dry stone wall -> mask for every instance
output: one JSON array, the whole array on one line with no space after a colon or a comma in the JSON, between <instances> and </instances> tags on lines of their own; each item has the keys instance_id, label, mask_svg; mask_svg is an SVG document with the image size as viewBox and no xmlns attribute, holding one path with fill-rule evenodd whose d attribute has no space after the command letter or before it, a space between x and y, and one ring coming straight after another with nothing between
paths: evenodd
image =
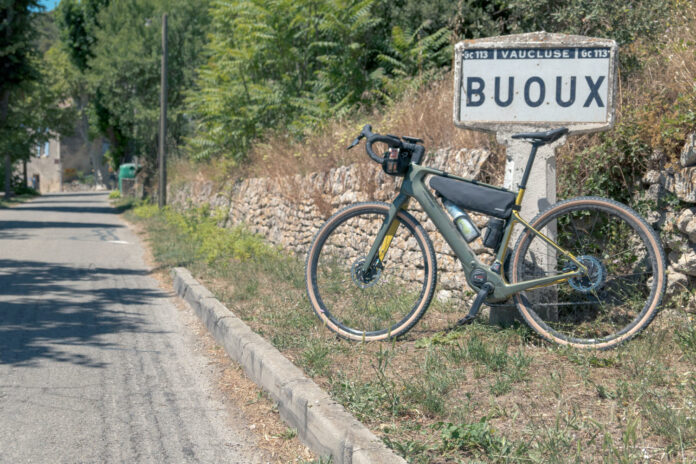
<instances>
[{"instance_id":1,"label":"dry stone wall","mask_svg":"<svg viewBox=\"0 0 696 464\"><path fill-rule=\"evenodd\" d=\"M344 166L324 172L278 178L253 178L222 185L204 180L171 186L168 197L174 206L182 209L206 204L216 211L223 209L226 213L228 226L243 224L252 231L265 237L271 242L294 252L303 258L316 231L331 214L348 205L358 201L389 201L394 198L400 180L385 174L375 163ZM687 310L696 311L695 285L696 280L696 136L690 135L684 148L678 168L665 167L647 172L643 179L646 197L656 201L664 198L667 193L673 193L682 203L682 207L650 211L647 215L648 222L660 231L668 261L668 296L677 298ZM408 210L419 219L432 239L436 251L438 266L438 281L442 284L437 298L444 299L461 295L468 289L459 263L449 247L417 205L412 202ZM462 176L476 178L491 154L486 150L449 149L440 151L426 158L425 164ZM487 262L493 258L478 238L472 245L482 261ZM471 215L480 228L484 226L486 217ZM655 151L653 161L663 162L664 154ZM693 207L682 208L684 204L693 204Z\"/></svg>"},{"instance_id":2,"label":"dry stone wall","mask_svg":"<svg viewBox=\"0 0 696 464\"><path fill-rule=\"evenodd\" d=\"M384 173L379 165L372 163L341 166L324 172L277 178L252 178L221 185L203 179L181 185L171 185L167 196L173 206L180 209L208 205L214 210L224 209L227 213L227 226L243 224L250 230L265 237L271 242L304 257L316 232L330 215L346 206L359 201L391 201L395 197L400 180ZM438 298L447 299L452 296L460 296L467 288L460 266L453 253L414 201L407 209L420 220L433 242L438 260L438 280L442 285ZM446 149L429 156L424 164L465 177L476 178L480 173L482 165L490 158L490 152L480 149ZM473 247L484 261L492 258L477 238ZM486 219L482 216L471 215L481 228Z\"/></svg>"},{"instance_id":3,"label":"dry stone wall","mask_svg":"<svg viewBox=\"0 0 696 464\"><path fill-rule=\"evenodd\" d=\"M648 171L642 179L648 198L655 201L663 199L668 192L679 198L682 206L675 208L667 208L649 213L647 218L649 223L659 230L667 256L668 268L668 297L674 298L686 310L692 312L696 311L696 299L694 290L696 282L696 134L690 134L681 153L679 167L665 166L664 154L658 151L653 154L653 161L660 163L661 169ZM695 205L684 208L683 205Z\"/></svg>"}]
</instances>

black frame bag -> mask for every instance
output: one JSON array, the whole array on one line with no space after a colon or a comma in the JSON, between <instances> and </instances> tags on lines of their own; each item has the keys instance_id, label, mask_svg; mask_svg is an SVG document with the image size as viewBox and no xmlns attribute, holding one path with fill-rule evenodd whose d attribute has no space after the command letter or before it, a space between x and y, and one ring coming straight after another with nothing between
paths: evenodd
<instances>
[{"instance_id":1,"label":"black frame bag","mask_svg":"<svg viewBox=\"0 0 696 464\"><path fill-rule=\"evenodd\" d=\"M445 177L432 177L429 182L431 187L440 195L454 203L463 209L473 211L502 219L508 219L511 215L516 197L516 193L510 191Z\"/></svg>"}]
</instances>

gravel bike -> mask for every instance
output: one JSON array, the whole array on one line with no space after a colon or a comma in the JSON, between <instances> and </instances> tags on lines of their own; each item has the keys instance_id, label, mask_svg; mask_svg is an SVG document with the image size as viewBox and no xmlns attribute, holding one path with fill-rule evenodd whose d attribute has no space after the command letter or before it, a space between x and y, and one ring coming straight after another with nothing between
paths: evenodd
<instances>
[{"instance_id":1,"label":"gravel bike","mask_svg":"<svg viewBox=\"0 0 696 464\"><path fill-rule=\"evenodd\" d=\"M483 303L494 304L512 298L521 316L534 331L548 341L580 348L608 349L633 338L653 320L659 309L666 284L664 251L654 230L632 208L610 199L593 196L577 197L553 204L528 222L519 215L520 208L537 149L569 133L567 128L513 135L532 144L526 168L516 192L461 177L422 165L425 150L421 139L375 134L367 124L348 149L366 139L366 153L389 174L403 177L399 192L391 204L380 202L355 203L337 212L319 229L309 248L305 272L308 296L315 313L328 328L343 338L360 341L378 341L402 336L414 326L426 312L436 288L437 261L430 238L414 216L405 210L411 198L416 200L460 260L466 280L476 294L467 316L460 323L473 321ZM489 217L482 243L496 255L492 264L481 263L458 224L463 222L447 213L453 203L459 210L474 211ZM373 143L383 142L389 147L382 157L373 152ZM515 225L523 227L510 254L509 245Z\"/></svg>"}]
</instances>

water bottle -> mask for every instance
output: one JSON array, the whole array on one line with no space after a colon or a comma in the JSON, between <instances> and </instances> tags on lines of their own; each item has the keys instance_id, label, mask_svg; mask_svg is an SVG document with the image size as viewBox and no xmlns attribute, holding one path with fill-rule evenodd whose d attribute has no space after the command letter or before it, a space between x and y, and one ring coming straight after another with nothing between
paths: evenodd
<instances>
[{"instance_id":1,"label":"water bottle","mask_svg":"<svg viewBox=\"0 0 696 464\"><path fill-rule=\"evenodd\" d=\"M462 210L449 200L445 199L444 204L445 208L452 217L455 224L467 242L470 242L480 236L480 232L467 213Z\"/></svg>"}]
</instances>

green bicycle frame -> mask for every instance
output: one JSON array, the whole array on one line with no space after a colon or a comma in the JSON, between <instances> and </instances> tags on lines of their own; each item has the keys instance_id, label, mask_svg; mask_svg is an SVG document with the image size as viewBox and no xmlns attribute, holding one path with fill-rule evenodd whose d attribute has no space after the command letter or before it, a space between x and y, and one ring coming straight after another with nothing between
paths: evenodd
<instances>
[{"instance_id":1,"label":"green bicycle frame","mask_svg":"<svg viewBox=\"0 0 696 464\"><path fill-rule=\"evenodd\" d=\"M400 192L392 203L388 214L365 261L364 268L366 272L376 264L380 266L384 259L392 239L396 232L399 222L396 217L400 209L405 209L411 196L416 199L462 263L468 283L473 288L480 288L470 280L471 271L477 268L486 271L487 281L494 286L494 290L487 300L493 302L505 300L514 294L532 288L552 285L584 274L588 270L571 253L563 249L552 240L534 228L518 214L518 210L512 211L512 216L508 221L495 261L503 264L514 225L520 224L575 263L577 270L555 275L514 283L507 283L501 272L495 272L487 265L480 262L449 216L442 208L434 196L425 186L425 176L430 175L447 177L474 184L472 180L456 176L442 171L412 163L400 187ZM515 203L517 206L521 205L525 189L520 185ZM502 190L500 188L475 181L476 184Z\"/></svg>"}]
</instances>

